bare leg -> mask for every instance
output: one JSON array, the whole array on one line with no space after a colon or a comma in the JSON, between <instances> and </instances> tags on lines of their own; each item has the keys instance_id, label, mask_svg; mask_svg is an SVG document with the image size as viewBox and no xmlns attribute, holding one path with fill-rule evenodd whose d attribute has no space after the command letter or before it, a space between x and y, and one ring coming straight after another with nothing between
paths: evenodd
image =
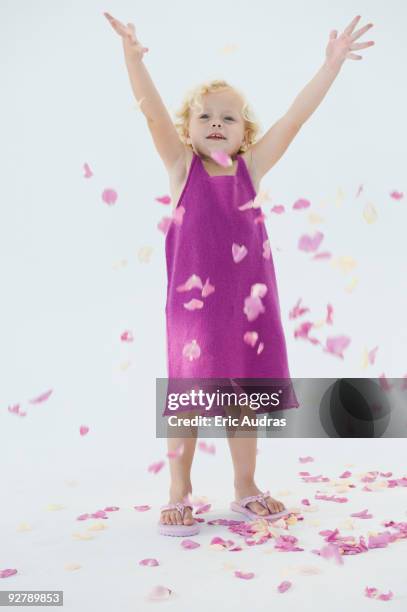
<instances>
[{"instance_id":1,"label":"bare leg","mask_svg":"<svg viewBox=\"0 0 407 612\"><path fill-rule=\"evenodd\" d=\"M184 450L181 456L169 459L170 471L169 503L183 502L185 497L192 492L191 477L191 469L196 446L197 436L197 427L176 428L183 437L175 438L171 437L167 438L167 443L168 451L175 451L182 443L184 446ZM186 508L184 514L183 522L179 510L167 510L161 511L161 522L165 524L180 524L191 525L195 522L192 516L192 512L190 508ZM194 415L183 413L182 416L187 417Z\"/></svg>"},{"instance_id":2,"label":"bare leg","mask_svg":"<svg viewBox=\"0 0 407 612\"><path fill-rule=\"evenodd\" d=\"M240 419L238 427L229 429L228 441L230 448L234 471L234 478L235 500L238 501L244 497L254 495L261 493L254 480L256 464L257 446L257 428L246 426L241 424L241 420L246 415L252 418L256 413L246 406L242 406L240 410ZM260 515L279 512L285 509L285 505L271 497L267 497L266 500L269 511L263 505L256 501L248 504L248 508ZM236 408L233 412L233 416L237 417Z\"/></svg>"}]
</instances>

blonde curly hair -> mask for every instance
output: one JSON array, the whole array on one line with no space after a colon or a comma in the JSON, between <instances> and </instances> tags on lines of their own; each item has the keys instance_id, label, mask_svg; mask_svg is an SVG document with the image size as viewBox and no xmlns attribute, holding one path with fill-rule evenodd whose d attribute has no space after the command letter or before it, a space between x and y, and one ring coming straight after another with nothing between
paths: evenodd
<instances>
[{"instance_id":1,"label":"blonde curly hair","mask_svg":"<svg viewBox=\"0 0 407 612\"><path fill-rule=\"evenodd\" d=\"M191 110L200 108L199 112L202 112L202 99L205 94L226 90L230 90L237 94L241 99L243 103L241 111L244 120L245 138L237 153L238 154L245 152L251 146L255 143L261 128L259 123L248 103L241 92L224 80L215 79L203 83L190 90L185 96L181 106L175 113L176 120L174 124L182 142L192 149L192 145L187 142L189 123L191 115Z\"/></svg>"}]
</instances>

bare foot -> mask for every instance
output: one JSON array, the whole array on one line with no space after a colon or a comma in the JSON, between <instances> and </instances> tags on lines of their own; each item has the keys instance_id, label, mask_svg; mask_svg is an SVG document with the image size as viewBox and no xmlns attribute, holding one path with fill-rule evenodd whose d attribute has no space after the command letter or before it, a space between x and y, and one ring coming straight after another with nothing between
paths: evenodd
<instances>
[{"instance_id":1,"label":"bare foot","mask_svg":"<svg viewBox=\"0 0 407 612\"><path fill-rule=\"evenodd\" d=\"M266 509L259 501L250 502L247 506L248 508L260 516L266 515L270 513L274 514L282 511L286 509L283 503L269 496L268 495L265 499L268 509ZM262 493L253 481L252 483L239 485L235 485L235 499L238 503L243 498L249 496L257 495Z\"/></svg>"},{"instance_id":2,"label":"bare foot","mask_svg":"<svg viewBox=\"0 0 407 612\"><path fill-rule=\"evenodd\" d=\"M162 523L167 525L176 524L193 525L195 521L192 516L192 510L188 507L186 507L184 513L184 517L182 521L181 513L177 510L162 510L160 520ZM170 495L169 504L174 504L179 502L188 503L187 499L188 493L192 493L192 489L191 484L187 486L174 486L170 487Z\"/></svg>"}]
</instances>

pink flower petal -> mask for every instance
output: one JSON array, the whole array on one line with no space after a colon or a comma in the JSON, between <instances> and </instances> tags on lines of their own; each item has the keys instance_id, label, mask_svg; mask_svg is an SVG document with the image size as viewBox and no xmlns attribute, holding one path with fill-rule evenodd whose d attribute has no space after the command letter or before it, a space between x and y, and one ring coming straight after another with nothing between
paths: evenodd
<instances>
[{"instance_id":1,"label":"pink flower petal","mask_svg":"<svg viewBox=\"0 0 407 612\"><path fill-rule=\"evenodd\" d=\"M165 464L165 462L164 461L160 461L150 465L148 468L148 472L152 472L155 474L156 474L162 469Z\"/></svg>"},{"instance_id":2,"label":"pink flower petal","mask_svg":"<svg viewBox=\"0 0 407 612\"><path fill-rule=\"evenodd\" d=\"M53 390L52 389L31 400L27 400L32 404L37 404L47 400L50 396L51 395Z\"/></svg>"},{"instance_id":3,"label":"pink flower petal","mask_svg":"<svg viewBox=\"0 0 407 612\"><path fill-rule=\"evenodd\" d=\"M202 309L204 305L204 302L201 300L193 298L188 302L183 304L184 307L190 311L198 309Z\"/></svg>"},{"instance_id":4,"label":"pink flower petal","mask_svg":"<svg viewBox=\"0 0 407 612\"><path fill-rule=\"evenodd\" d=\"M404 196L403 192L399 192L395 190L395 191L390 192L390 197L396 200L399 200L403 198Z\"/></svg>"},{"instance_id":5,"label":"pink flower petal","mask_svg":"<svg viewBox=\"0 0 407 612\"><path fill-rule=\"evenodd\" d=\"M299 457L300 464L301 463L313 462L314 460L314 458L310 456L305 456L307 457Z\"/></svg>"},{"instance_id":6,"label":"pink flower petal","mask_svg":"<svg viewBox=\"0 0 407 612\"><path fill-rule=\"evenodd\" d=\"M134 338L132 332L129 330L127 330L123 332L120 337L121 340L127 342L133 342L134 340Z\"/></svg>"},{"instance_id":7,"label":"pink flower petal","mask_svg":"<svg viewBox=\"0 0 407 612\"><path fill-rule=\"evenodd\" d=\"M255 320L260 314L265 312L265 308L261 300L261 298L257 297L250 297L245 298L243 311L246 315L249 322Z\"/></svg>"},{"instance_id":8,"label":"pink flower petal","mask_svg":"<svg viewBox=\"0 0 407 612\"><path fill-rule=\"evenodd\" d=\"M173 217L163 217L159 223L157 224L157 228L165 235L166 235L171 224L173 219L171 218Z\"/></svg>"},{"instance_id":9,"label":"pink flower petal","mask_svg":"<svg viewBox=\"0 0 407 612\"><path fill-rule=\"evenodd\" d=\"M221 150L215 150L217 151L212 151L210 154L211 158L223 167L229 167L233 165L233 161L232 160L229 156L228 154Z\"/></svg>"},{"instance_id":10,"label":"pink flower petal","mask_svg":"<svg viewBox=\"0 0 407 612\"><path fill-rule=\"evenodd\" d=\"M374 364L375 362L376 354L379 347L377 345L375 348L370 351L369 351L368 355L368 359L370 364Z\"/></svg>"},{"instance_id":11,"label":"pink flower petal","mask_svg":"<svg viewBox=\"0 0 407 612\"><path fill-rule=\"evenodd\" d=\"M299 240L298 244L298 248L303 251L308 252L316 251L320 245L325 235L321 232L317 231L313 236L307 235L302 235Z\"/></svg>"},{"instance_id":12,"label":"pink flower petal","mask_svg":"<svg viewBox=\"0 0 407 612\"><path fill-rule=\"evenodd\" d=\"M165 600L169 598L172 592L169 588L159 585L157 585L150 591L148 595L148 599L158 601Z\"/></svg>"},{"instance_id":13,"label":"pink flower petal","mask_svg":"<svg viewBox=\"0 0 407 612\"><path fill-rule=\"evenodd\" d=\"M93 176L93 172L92 171L87 163L84 163L84 169L85 175L84 173L84 178L89 178Z\"/></svg>"},{"instance_id":14,"label":"pink flower petal","mask_svg":"<svg viewBox=\"0 0 407 612\"><path fill-rule=\"evenodd\" d=\"M155 200L163 204L167 205L171 203L171 197L168 195L163 195L165 196L157 197L156 196Z\"/></svg>"},{"instance_id":15,"label":"pink flower petal","mask_svg":"<svg viewBox=\"0 0 407 612\"><path fill-rule=\"evenodd\" d=\"M257 355L261 354L262 350L263 352L264 347L264 343L262 342L260 342L257 348Z\"/></svg>"},{"instance_id":16,"label":"pink flower petal","mask_svg":"<svg viewBox=\"0 0 407 612\"><path fill-rule=\"evenodd\" d=\"M134 509L139 512L143 512L147 511L152 507L148 505L140 505L138 506L134 506Z\"/></svg>"},{"instance_id":17,"label":"pink flower petal","mask_svg":"<svg viewBox=\"0 0 407 612\"><path fill-rule=\"evenodd\" d=\"M330 353L343 359L343 352L351 342L351 338L341 335L343 336L331 337L326 338L326 345L323 351Z\"/></svg>"},{"instance_id":18,"label":"pink flower petal","mask_svg":"<svg viewBox=\"0 0 407 612\"><path fill-rule=\"evenodd\" d=\"M251 579L256 575L252 572L249 572L245 573L239 570L238 570L234 572L234 575L239 578L247 580L250 579Z\"/></svg>"},{"instance_id":19,"label":"pink flower petal","mask_svg":"<svg viewBox=\"0 0 407 612\"><path fill-rule=\"evenodd\" d=\"M181 545L184 549L189 550L196 549L194 548L200 547L200 544L190 539L186 539L181 542Z\"/></svg>"},{"instance_id":20,"label":"pink flower petal","mask_svg":"<svg viewBox=\"0 0 407 612\"><path fill-rule=\"evenodd\" d=\"M306 208L310 207L310 203L308 200L304 199L299 199L294 203L292 208L295 210L305 209Z\"/></svg>"},{"instance_id":21,"label":"pink flower petal","mask_svg":"<svg viewBox=\"0 0 407 612\"><path fill-rule=\"evenodd\" d=\"M333 317L332 319L333 312L333 308L331 304L328 304L327 307L327 312L326 323L332 325L333 323Z\"/></svg>"},{"instance_id":22,"label":"pink flower petal","mask_svg":"<svg viewBox=\"0 0 407 612\"><path fill-rule=\"evenodd\" d=\"M216 290L214 286L210 284L209 279L208 277L205 282L205 284L202 290L201 294L203 298L207 297Z\"/></svg>"},{"instance_id":23,"label":"pink flower petal","mask_svg":"<svg viewBox=\"0 0 407 612\"><path fill-rule=\"evenodd\" d=\"M206 504L201 506L200 506L196 509L195 514L200 514L205 513L209 511L211 507L211 504Z\"/></svg>"},{"instance_id":24,"label":"pink flower petal","mask_svg":"<svg viewBox=\"0 0 407 612\"><path fill-rule=\"evenodd\" d=\"M292 585L293 584L289 581L282 581L278 587L277 587L279 592L282 593L286 592Z\"/></svg>"},{"instance_id":25,"label":"pink flower petal","mask_svg":"<svg viewBox=\"0 0 407 612\"><path fill-rule=\"evenodd\" d=\"M299 298L297 302L294 307L293 307L289 313L289 319L294 319L304 314L310 310L308 307L300 307L300 304L303 298Z\"/></svg>"},{"instance_id":26,"label":"pink flower petal","mask_svg":"<svg viewBox=\"0 0 407 612\"><path fill-rule=\"evenodd\" d=\"M365 519L369 519L373 517L373 515L369 514L367 509L365 509L362 511L357 513L353 513L349 515L352 517L353 517Z\"/></svg>"},{"instance_id":27,"label":"pink flower petal","mask_svg":"<svg viewBox=\"0 0 407 612\"><path fill-rule=\"evenodd\" d=\"M200 357L201 351L200 347L195 338L194 340L193 338L192 342L185 344L183 348L183 352L182 353L184 357L190 361L192 361Z\"/></svg>"},{"instance_id":28,"label":"pink flower petal","mask_svg":"<svg viewBox=\"0 0 407 612\"><path fill-rule=\"evenodd\" d=\"M359 197L359 196L361 193L363 189L363 185L361 184L359 187L355 197Z\"/></svg>"},{"instance_id":29,"label":"pink flower petal","mask_svg":"<svg viewBox=\"0 0 407 612\"><path fill-rule=\"evenodd\" d=\"M239 245L233 242L232 247L232 256L235 263L240 263L246 256L248 252L247 248L243 245Z\"/></svg>"},{"instance_id":30,"label":"pink flower petal","mask_svg":"<svg viewBox=\"0 0 407 612\"><path fill-rule=\"evenodd\" d=\"M18 416L23 417L27 415L27 413L25 412L20 412L20 404L16 404L13 406L8 406L8 410L9 412Z\"/></svg>"},{"instance_id":31,"label":"pink flower petal","mask_svg":"<svg viewBox=\"0 0 407 612\"><path fill-rule=\"evenodd\" d=\"M198 444L198 449L204 452L211 454L215 454L216 450L216 448L214 444L209 445L209 444L204 441L199 441Z\"/></svg>"},{"instance_id":32,"label":"pink flower petal","mask_svg":"<svg viewBox=\"0 0 407 612\"><path fill-rule=\"evenodd\" d=\"M111 205L115 204L115 203L117 199L117 193L114 189L106 188L102 193L102 199L106 204Z\"/></svg>"},{"instance_id":33,"label":"pink flower petal","mask_svg":"<svg viewBox=\"0 0 407 612\"><path fill-rule=\"evenodd\" d=\"M181 443L174 451L170 451L167 453L167 457L171 459L179 457L183 455L185 446L184 443Z\"/></svg>"},{"instance_id":34,"label":"pink flower petal","mask_svg":"<svg viewBox=\"0 0 407 612\"><path fill-rule=\"evenodd\" d=\"M193 273L185 283L184 285L181 285L176 288L177 291L180 292L188 291L194 288L197 288L201 290L203 289L202 282L201 278Z\"/></svg>"},{"instance_id":35,"label":"pink flower petal","mask_svg":"<svg viewBox=\"0 0 407 612\"><path fill-rule=\"evenodd\" d=\"M267 260L270 259L271 255L271 250L269 240L267 240L263 242L263 258Z\"/></svg>"},{"instance_id":36,"label":"pink flower petal","mask_svg":"<svg viewBox=\"0 0 407 612\"><path fill-rule=\"evenodd\" d=\"M265 296L268 290L267 286L263 283L256 283L251 286L251 297L257 297L261 298Z\"/></svg>"},{"instance_id":37,"label":"pink flower petal","mask_svg":"<svg viewBox=\"0 0 407 612\"><path fill-rule=\"evenodd\" d=\"M183 217L185 213L185 208L182 206L178 206L173 212L172 218L175 224L178 225L182 225L183 219Z\"/></svg>"},{"instance_id":38,"label":"pink flower petal","mask_svg":"<svg viewBox=\"0 0 407 612\"><path fill-rule=\"evenodd\" d=\"M3 569L5 570L0 570L0 578L6 578L16 574L18 570L14 569Z\"/></svg>"},{"instance_id":39,"label":"pink flower petal","mask_svg":"<svg viewBox=\"0 0 407 612\"><path fill-rule=\"evenodd\" d=\"M142 559L139 563L139 565L154 567L159 565L159 562L154 558L145 558L147 559Z\"/></svg>"},{"instance_id":40,"label":"pink flower petal","mask_svg":"<svg viewBox=\"0 0 407 612\"><path fill-rule=\"evenodd\" d=\"M253 347L254 347L258 339L258 333L255 331L246 331L243 337L244 342L248 344Z\"/></svg>"},{"instance_id":41,"label":"pink flower petal","mask_svg":"<svg viewBox=\"0 0 407 612\"><path fill-rule=\"evenodd\" d=\"M341 565L344 563L343 560L342 556L339 551L337 545L331 543L321 549L320 554L324 559L328 559L332 558L334 559L336 563Z\"/></svg>"},{"instance_id":42,"label":"pink flower petal","mask_svg":"<svg viewBox=\"0 0 407 612\"><path fill-rule=\"evenodd\" d=\"M281 214L285 212L285 207L282 205L275 205L269 210L277 214Z\"/></svg>"},{"instance_id":43,"label":"pink flower petal","mask_svg":"<svg viewBox=\"0 0 407 612\"><path fill-rule=\"evenodd\" d=\"M333 255L329 252L325 251L314 255L312 258L314 260L319 260L330 259L332 256Z\"/></svg>"},{"instance_id":44,"label":"pink flower petal","mask_svg":"<svg viewBox=\"0 0 407 612\"><path fill-rule=\"evenodd\" d=\"M89 427L85 425L81 425L80 428L80 435L82 436L86 435L89 431Z\"/></svg>"},{"instance_id":45,"label":"pink flower petal","mask_svg":"<svg viewBox=\"0 0 407 612\"><path fill-rule=\"evenodd\" d=\"M264 213L260 213L259 216L258 214L254 220L254 224L264 223L265 219L266 219L266 215Z\"/></svg>"},{"instance_id":46,"label":"pink flower petal","mask_svg":"<svg viewBox=\"0 0 407 612\"><path fill-rule=\"evenodd\" d=\"M242 211L250 209L254 207L254 202L253 200L249 200L248 202L238 207L239 210Z\"/></svg>"}]
</instances>

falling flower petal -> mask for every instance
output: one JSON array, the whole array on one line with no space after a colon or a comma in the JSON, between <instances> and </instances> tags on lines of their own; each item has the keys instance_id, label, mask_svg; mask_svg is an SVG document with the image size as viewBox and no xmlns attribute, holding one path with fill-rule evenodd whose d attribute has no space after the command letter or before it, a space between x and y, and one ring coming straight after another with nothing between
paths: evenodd
<instances>
[{"instance_id":1,"label":"falling flower petal","mask_svg":"<svg viewBox=\"0 0 407 612\"><path fill-rule=\"evenodd\" d=\"M215 291L215 287L209 283L209 278L207 278L204 286L201 293L202 297L207 297Z\"/></svg>"},{"instance_id":2,"label":"falling flower petal","mask_svg":"<svg viewBox=\"0 0 407 612\"><path fill-rule=\"evenodd\" d=\"M235 263L238 263L242 261L247 254L248 252L247 248L243 245L239 245L233 242L232 247L232 256Z\"/></svg>"},{"instance_id":3,"label":"falling flower petal","mask_svg":"<svg viewBox=\"0 0 407 612\"><path fill-rule=\"evenodd\" d=\"M0 570L0 578L6 578L16 574L18 570L14 569L3 569L5 570Z\"/></svg>"},{"instance_id":4,"label":"falling flower petal","mask_svg":"<svg viewBox=\"0 0 407 612\"><path fill-rule=\"evenodd\" d=\"M391 192L390 193L390 197L397 200L402 199L404 195L403 192L393 191Z\"/></svg>"},{"instance_id":5,"label":"falling flower petal","mask_svg":"<svg viewBox=\"0 0 407 612\"><path fill-rule=\"evenodd\" d=\"M243 337L244 342L248 344L253 347L254 347L258 339L258 333L255 331L246 331Z\"/></svg>"},{"instance_id":6,"label":"falling flower petal","mask_svg":"<svg viewBox=\"0 0 407 612\"><path fill-rule=\"evenodd\" d=\"M313 462L314 460L314 458L310 456L305 456L307 457L299 457L300 464L301 463Z\"/></svg>"},{"instance_id":7,"label":"falling flower petal","mask_svg":"<svg viewBox=\"0 0 407 612\"><path fill-rule=\"evenodd\" d=\"M267 240L263 242L263 258L267 260L270 259L271 255L271 250L269 240Z\"/></svg>"},{"instance_id":8,"label":"falling flower petal","mask_svg":"<svg viewBox=\"0 0 407 612\"><path fill-rule=\"evenodd\" d=\"M264 223L265 219L266 219L266 215L264 213L260 213L262 214L257 215L255 219L254 220L254 224Z\"/></svg>"},{"instance_id":9,"label":"falling flower petal","mask_svg":"<svg viewBox=\"0 0 407 612\"><path fill-rule=\"evenodd\" d=\"M376 353L379 347L377 345L375 348L370 351L369 351L368 355L368 359L370 364L374 364L375 363Z\"/></svg>"},{"instance_id":10,"label":"falling flower petal","mask_svg":"<svg viewBox=\"0 0 407 612\"><path fill-rule=\"evenodd\" d=\"M307 235L302 235L299 240L298 244L298 248L303 251L308 252L316 251L319 247L325 235L321 232L317 231L313 236Z\"/></svg>"},{"instance_id":11,"label":"falling flower petal","mask_svg":"<svg viewBox=\"0 0 407 612\"><path fill-rule=\"evenodd\" d=\"M140 263L148 263L150 260L151 255L153 251L152 247L147 246L139 248L137 256Z\"/></svg>"},{"instance_id":12,"label":"falling flower petal","mask_svg":"<svg viewBox=\"0 0 407 612\"><path fill-rule=\"evenodd\" d=\"M363 189L363 185L361 184L359 187L355 197L359 197L359 196L361 193Z\"/></svg>"},{"instance_id":13,"label":"falling flower petal","mask_svg":"<svg viewBox=\"0 0 407 612\"><path fill-rule=\"evenodd\" d=\"M154 567L159 565L159 562L154 558L147 558L140 561L139 560L139 565L147 566L150 567Z\"/></svg>"},{"instance_id":14,"label":"falling flower petal","mask_svg":"<svg viewBox=\"0 0 407 612\"><path fill-rule=\"evenodd\" d=\"M371 587L365 587L365 596L369 598L373 598L385 601L392 599L393 595L392 591L390 589L388 593L389 594L380 594L379 596L379 592L377 588Z\"/></svg>"},{"instance_id":15,"label":"falling flower petal","mask_svg":"<svg viewBox=\"0 0 407 612\"><path fill-rule=\"evenodd\" d=\"M152 507L148 505L140 505L138 506L134 506L134 509L137 511L142 512L147 511Z\"/></svg>"},{"instance_id":16,"label":"falling flower petal","mask_svg":"<svg viewBox=\"0 0 407 612\"><path fill-rule=\"evenodd\" d=\"M332 325L333 323L333 317L332 319L333 312L333 308L331 304L328 304L327 307L327 312L326 323Z\"/></svg>"},{"instance_id":17,"label":"falling flower petal","mask_svg":"<svg viewBox=\"0 0 407 612\"><path fill-rule=\"evenodd\" d=\"M159 585L157 585L150 591L148 595L148 599L153 600L165 600L169 598L172 592L171 590L166 587Z\"/></svg>"},{"instance_id":18,"label":"falling flower petal","mask_svg":"<svg viewBox=\"0 0 407 612\"><path fill-rule=\"evenodd\" d=\"M167 205L171 203L171 197L168 195L163 195L165 196L157 197L156 196L155 200L163 204Z\"/></svg>"},{"instance_id":19,"label":"falling flower petal","mask_svg":"<svg viewBox=\"0 0 407 612\"><path fill-rule=\"evenodd\" d=\"M179 457L183 455L185 446L184 443L181 443L179 447L173 451L169 451L167 454L167 457L171 459Z\"/></svg>"},{"instance_id":20,"label":"falling flower petal","mask_svg":"<svg viewBox=\"0 0 407 612\"><path fill-rule=\"evenodd\" d=\"M170 217L163 217L159 223L157 224L157 228L165 235L166 235L171 224L173 219Z\"/></svg>"},{"instance_id":21,"label":"falling flower petal","mask_svg":"<svg viewBox=\"0 0 407 612\"><path fill-rule=\"evenodd\" d=\"M254 201L252 200L250 200L244 204L239 206L238 209L241 211L247 210L253 208L254 208Z\"/></svg>"},{"instance_id":22,"label":"falling flower petal","mask_svg":"<svg viewBox=\"0 0 407 612\"><path fill-rule=\"evenodd\" d=\"M174 211L172 217L173 220L176 225L181 225L183 221L183 217L185 213L185 208L182 206L178 206Z\"/></svg>"},{"instance_id":23,"label":"falling flower petal","mask_svg":"<svg viewBox=\"0 0 407 612\"><path fill-rule=\"evenodd\" d=\"M102 199L106 204L111 205L115 204L117 199L117 193L114 189L106 188L102 193Z\"/></svg>"},{"instance_id":24,"label":"falling flower petal","mask_svg":"<svg viewBox=\"0 0 407 612\"><path fill-rule=\"evenodd\" d=\"M181 541L181 545L184 549L189 550L191 550L200 547L200 544L192 540L188 539Z\"/></svg>"},{"instance_id":25,"label":"falling flower petal","mask_svg":"<svg viewBox=\"0 0 407 612\"><path fill-rule=\"evenodd\" d=\"M86 435L89 431L89 427L85 425L81 425L79 431L80 431L80 435L82 436Z\"/></svg>"},{"instance_id":26,"label":"falling flower petal","mask_svg":"<svg viewBox=\"0 0 407 612\"><path fill-rule=\"evenodd\" d=\"M367 509L364 509L363 511L356 513L354 513L350 514L351 517L355 517L365 519L369 519L373 517L373 515L369 514Z\"/></svg>"},{"instance_id":27,"label":"falling flower petal","mask_svg":"<svg viewBox=\"0 0 407 612\"><path fill-rule=\"evenodd\" d=\"M84 163L84 166L83 164L85 175L84 173L84 178L89 178L93 176L93 173L88 164L89 163Z\"/></svg>"},{"instance_id":28,"label":"falling flower petal","mask_svg":"<svg viewBox=\"0 0 407 612\"><path fill-rule=\"evenodd\" d=\"M52 390L50 390L33 399L28 401L31 404L37 404L47 400L52 393Z\"/></svg>"},{"instance_id":29,"label":"falling flower petal","mask_svg":"<svg viewBox=\"0 0 407 612\"><path fill-rule=\"evenodd\" d=\"M338 564L342 565L344 562L336 544L331 543L326 546L323 547L320 551L320 556L324 558L324 559L328 559L333 558L337 564Z\"/></svg>"},{"instance_id":30,"label":"falling flower petal","mask_svg":"<svg viewBox=\"0 0 407 612\"><path fill-rule=\"evenodd\" d=\"M365 220L368 224L372 224L373 223L377 220L377 213L376 209L373 204L369 203L367 203L363 211L363 216Z\"/></svg>"},{"instance_id":31,"label":"falling flower petal","mask_svg":"<svg viewBox=\"0 0 407 612\"><path fill-rule=\"evenodd\" d=\"M192 274L183 286L182 284L175 289L179 292L188 291L194 288L197 288L201 290L203 289L202 282L200 277L194 274Z\"/></svg>"},{"instance_id":32,"label":"falling flower petal","mask_svg":"<svg viewBox=\"0 0 407 612\"><path fill-rule=\"evenodd\" d=\"M193 298L188 302L183 304L184 307L190 311L198 309L202 309L204 305L204 302L198 299Z\"/></svg>"},{"instance_id":33,"label":"falling flower petal","mask_svg":"<svg viewBox=\"0 0 407 612\"><path fill-rule=\"evenodd\" d=\"M304 199L299 199L294 203L292 208L295 210L299 210L302 209L307 208L310 206L310 202L308 200Z\"/></svg>"},{"instance_id":34,"label":"falling flower petal","mask_svg":"<svg viewBox=\"0 0 407 612\"><path fill-rule=\"evenodd\" d=\"M343 352L351 342L350 338L346 336L339 336L335 337L330 337L326 339L326 346L323 351L330 353L343 359Z\"/></svg>"},{"instance_id":35,"label":"falling flower petal","mask_svg":"<svg viewBox=\"0 0 407 612\"><path fill-rule=\"evenodd\" d=\"M156 474L162 469L165 464L165 462L164 461L160 461L150 465L148 468L148 472L152 472L155 474Z\"/></svg>"},{"instance_id":36,"label":"falling flower petal","mask_svg":"<svg viewBox=\"0 0 407 612\"><path fill-rule=\"evenodd\" d=\"M233 161L232 160L229 156L228 154L221 150L215 150L217 151L212 151L210 154L211 158L223 167L229 167L233 165Z\"/></svg>"},{"instance_id":37,"label":"falling flower petal","mask_svg":"<svg viewBox=\"0 0 407 612\"><path fill-rule=\"evenodd\" d=\"M21 412L20 409L20 404L17 404L13 406L9 406L8 409L9 412L17 415L18 416L23 417L27 415L27 413L25 412Z\"/></svg>"},{"instance_id":38,"label":"falling flower petal","mask_svg":"<svg viewBox=\"0 0 407 612\"><path fill-rule=\"evenodd\" d=\"M127 342L133 342L134 340L134 338L132 332L129 330L127 330L123 332L120 337L121 340Z\"/></svg>"},{"instance_id":39,"label":"falling flower petal","mask_svg":"<svg viewBox=\"0 0 407 612\"><path fill-rule=\"evenodd\" d=\"M245 573L239 570L238 570L234 572L234 575L239 578L247 580L250 579L251 579L256 575L252 572L249 572Z\"/></svg>"},{"instance_id":40,"label":"falling flower petal","mask_svg":"<svg viewBox=\"0 0 407 612\"><path fill-rule=\"evenodd\" d=\"M275 205L269 210L277 214L281 214L285 212L285 207L282 205Z\"/></svg>"},{"instance_id":41,"label":"falling flower petal","mask_svg":"<svg viewBox=\"0 0 407 612\"><path fill-rule=\"evenodd\" d=\"M196 509L195 514L200 514L205 513L209 511L211 507L211 504L206 504L201 506L200 506Z\"/></svg>"},{"instance_id":42,"label":"falling flower petal","mask_svg":"<svg viewBox=\"0 0 407 612\"><path fill-rule=\"evenodd\" d=\"M297 302L294 307L293 307L289 313L289 319L294 319L304 314L310 310L308 307L300 307L300 304L303 298L299 298Z\"/></svg>"},{"instance_id":43,"label":"falling flower petal","mask_svg":"<svg viewBox=\"0 0 407 612\"><path fill-rule=\"evenodd\" d=\"M324 251L326 252L321 252L316 254L311 258L314 260L324 260L329 259L333 256L332 255L330 252Z\"/></svg>"},{"instance_id":44,"label":"falling flower petal","mask_svg":"<svg viewBox=\"0 0 407 612\"><path fill-rule=\"evenodd\" d=\"M282 593L286 592L292 585L293 584L289 581L282 581L278 587L277 587L279 592Z\"/></svg>"},{"instance_id":45,"label":"falling flower petal","mask_svg":"<svg viewBox=\"0 0 407 612\"><path fill-rule=\"evenodd\" d=\"M200 347L196 340L197 339L193 339L191 343L185 344L182 353L183 356L191 361L192 361L200 357L201 351Z\"/></svg>"},{"instance_id":46,"label":"falling flower petal","mask_svg":"<svg viewBox=\"0 0 407 612\"><path fill-rule=\"evenodd\" d=\"M198 449L204 452L211 454L215 454L216 450L216 448L214 444L210 444L210 445L204 441L199 441L198 444Z\"/></svg>"},{"instance_id":47,"label":"falling flower petal","mask_svg":"<svg viewBox=\"0 0 407 612\"><path fill-rule=\"evenodd\" d=\"M256 319L260 314L265 312L265 308L262 302L260 297L253 297L251 296L246 298L245 297L243 311L247 318L250 322Z\"/></svg>"},{"instance_id":48,"label":"falling flower petal","mask_svg":"<svg viewBox=\"0 0 407 612\"><path fill-rule=\"evenodd\" d=\"M264 343L262 342L260 342L257 349L257 353L258 355L263 351L264 347Z\"/></svg>"}]
</instances>

